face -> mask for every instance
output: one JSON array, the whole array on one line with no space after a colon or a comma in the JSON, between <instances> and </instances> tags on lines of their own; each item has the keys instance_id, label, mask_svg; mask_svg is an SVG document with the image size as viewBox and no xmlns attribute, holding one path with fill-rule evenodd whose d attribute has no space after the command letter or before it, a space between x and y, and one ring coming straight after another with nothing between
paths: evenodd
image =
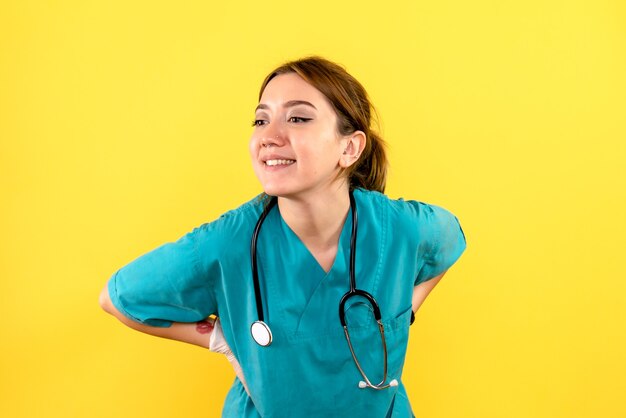
<instances>
[{"instance_id":1,"label":"face","mask_svg":"<svg viewBox=\"0 0 626 418\"><path fill-rule=\"evenodd\" d=\"M254 131L250 141L250 150L254 171L267 195L286 197L297 197L312 196L316 193L323 193L333 187L338 173L341 167L341 157L348 141L337 132L337 117L331 105L323 94L295 73L287 73L275 77L267 84L255 113Z\"/></svg>"}]
</instances>

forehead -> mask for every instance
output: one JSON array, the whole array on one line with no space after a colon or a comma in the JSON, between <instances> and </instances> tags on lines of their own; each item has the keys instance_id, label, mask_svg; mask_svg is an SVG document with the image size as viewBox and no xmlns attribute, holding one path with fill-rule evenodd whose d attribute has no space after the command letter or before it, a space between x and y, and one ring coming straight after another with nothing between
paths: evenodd
<instances>
[{"instance_id":1,"label":"forehead","mask_svg":"<svg viewBox=\"0 0 626 418\"><path fill-rule=\"evenodd\" d=\"M295 100L302 100L310 102L319 110L323 108L330 109L330 104L325 96L321 92L306 81L296 73L286 73L274 77L267 85L260 99L260 104L265 104L271 106L279 106L284 103Z\"/></svg>"}]
</instances>

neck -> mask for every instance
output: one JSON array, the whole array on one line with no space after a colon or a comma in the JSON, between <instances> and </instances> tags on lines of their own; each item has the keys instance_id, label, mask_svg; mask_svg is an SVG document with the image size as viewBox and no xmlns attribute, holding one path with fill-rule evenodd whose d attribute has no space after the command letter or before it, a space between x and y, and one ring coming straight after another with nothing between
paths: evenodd
<instances>
[{"instance_id":1,"label":"neck","mask_svg":"<svg viewBox=\"0 0 626 418\"><path fill-rule=\"evenodd\" d=\"M286 197L278 197L278 204L282 218L294 232L308 247L320 249L336 247L350 207L348 185L344 182L337 187L333 187L328 191L311 196L294 198Z\"/></svg>"}]
</instances>

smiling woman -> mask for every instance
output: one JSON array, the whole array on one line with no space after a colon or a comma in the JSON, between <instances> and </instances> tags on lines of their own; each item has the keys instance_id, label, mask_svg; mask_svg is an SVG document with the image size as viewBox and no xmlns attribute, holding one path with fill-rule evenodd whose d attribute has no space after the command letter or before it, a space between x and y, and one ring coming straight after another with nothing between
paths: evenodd
<instances>
[{"instance_id":1,"label":"smiling woman","mask_svg":"<svg viewBox=\"0 0 626 418\"><path fill-rule=\"evenodd\" d=\"M383 192L385 187L387 167L387 161L384 149L384 143L382 139L372 128L375 111L363 86L340 66L336 64L323 59L309 59L290 62L279 67L268 75L262 84L259 95L259 105L256 110L262 109L269 110L267 105L263 103L263 98L267 91L270 83L279 76L284 75L298 78L308 86L309 93L326 107L331 106L332 114L327 116L331 119L335 119L333 127L335 135L348 136L355 133L362 133L365 137L362 152L365 154L347 167L342 167L340 173L350 180L352 186ZM312 107L315 112L319 109L313 103L300 99L285 101L285 106L291 107L300 104ZM295 114L291 122L307 122L313 119L314 114L309 117L299 117ZM253 124L257 125L264 124L268 121L258 117ZM301 111L306 112L306 108Z\"/></svg>"},{"instance_id":2,"label":"smiling woman","mask_svg":"<svg viewBox=\"0 0 626 418\"><path fill-rule=\"evenodd\" d=\"M272 195L307 198L329 188L336 179L340 169L357 159L363 148L365 142L363 133L358 130L347 136L340 135L337 129L337 118L331 104L321 93L296 73L289 73L272 78L265 88L256 111L255 129L250 142L250 150L255 172L267 194Z\"/></svg>"},{"instance_id":3,"label":"smiling woman","mask_svg":"<svg viewBox=\"0 0 626 418\"><path fill-rule=\"evenodd\" d=\"M199 345L226 355L238 374L223 408L223 417L280 417L413 416L401 377L413 315L430 291L465 249L465 238L456 216L441 207L413 200L393 200L384 195L387 165L383 142L371 128L373 108L362 85L337 64L316 56L283 64L268 75L262 84L249 147L253 168L261 184L265 199L254 198L216 220L199 226L175 242L164 244L123 267L112 276L101 295L101 305L125 324L142 332Z\"/></svg>"}]
</instances>

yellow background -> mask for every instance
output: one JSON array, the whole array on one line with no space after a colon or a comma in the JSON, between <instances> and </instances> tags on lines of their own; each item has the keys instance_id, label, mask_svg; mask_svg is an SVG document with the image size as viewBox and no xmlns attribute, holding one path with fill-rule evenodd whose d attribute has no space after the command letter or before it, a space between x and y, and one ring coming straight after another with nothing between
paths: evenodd
<instances>
[{"instance_id":1,"label":"yellow background","mask_svg":"<svg viewBox=\"0 0 626 418\"><path fill-rule=\"evenodd\" d=\"M218 417L234 374L224 358L193 346L143 335L125 327L99 309L97 295L113 272L136 257L195 228L260 192L246 152L258 87L267 71L285 60L318 53L345 65L367 88L382 117L392 167L387 188L388 196L411 198L444 206L459 216L468 239L468 250L425 302L412 329L404 378L417 418L483 418L626 417L626 270L623 253L626 248L626 6L622 0L502 1L292 2L14 1L0 4L0 319L0 417Z\"/></svg>"}]
</instances>

